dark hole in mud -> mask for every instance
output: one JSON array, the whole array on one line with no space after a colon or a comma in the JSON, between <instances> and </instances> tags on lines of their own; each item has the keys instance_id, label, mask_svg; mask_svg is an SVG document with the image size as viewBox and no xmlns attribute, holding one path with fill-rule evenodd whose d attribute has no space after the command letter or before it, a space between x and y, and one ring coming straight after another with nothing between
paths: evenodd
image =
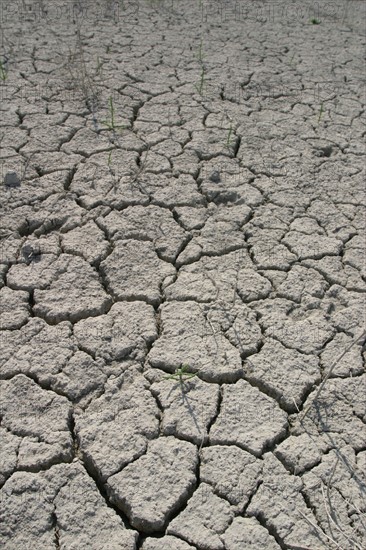
<instances>
[{"instance_id":1,"label":"dark hole in mud","mask_svg":"<svg viewBox=\"0 0 366 550\"><path fill-rule=\"evenodd\" d=\"M333 150L332 146L328 145L330 146L326 146L318 148L314 151L314 154L319 157L324 157L329 158L331 155L333 151Z\"/></svg>"},{"instance_id":2,"label":"dark hole in mud","mask_svg":"<svg viewBox=\"0 0 366 550\"><path fill-rule=\"evenodd\" d=\"M220 173L218 171L214 171L211 175L210 177L210 181L217 183L221 182L221 180Z\"/></svg>"},{"instance_id":3,"label":"dark hole in mud","mask_svg":"<svg viewBox=\"0 0 366 550\"><path fill-rule=\"evenodd\" d=\"M41 259L41 253L39 249L38 248L34 248L30 245L26 244L28 245L23 246L22 253L27 265L28 265L32 262L36 263L40 261Z\"/></svg>"}]
</instances>

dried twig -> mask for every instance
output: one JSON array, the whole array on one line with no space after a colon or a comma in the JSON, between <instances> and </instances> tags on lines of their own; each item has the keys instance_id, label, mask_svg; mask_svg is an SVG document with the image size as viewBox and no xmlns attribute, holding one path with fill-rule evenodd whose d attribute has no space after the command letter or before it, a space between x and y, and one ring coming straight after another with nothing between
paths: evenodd
<instances>
[{"instance_id":1,"label":"dried twig","mask_svg":"<svg viewBox=\"0 0 366 550\"><path fill-rule=\"evenodd\" d=\"M299 510L298 509L299 514L317 531L319 532L324 536L330 541L336 545L339 549L340 550L346 550L341 546L333 539L324 532L318 525L313 522L304 514Z\"/></svg>"},{"instance_id":2,"label":"dried twig","mask_svg":"<svg viewBox=\"0 0 366 550\"><path fill-rule=\"evenodd\" d=\"M360 340L366 336L366 329L361 334L354 339L347 347L337 358L333 363L329 371L324 379L320 385L314 397L307 407L303 411L301 420L303 420L308 413L312 405L318 398L326 382L330 377L334 369L339 362L350 349Z\"/></svg>"},{"instance_id":3,"label":"dried twig","mask_svg":"<svg viewBox=\"0 0 366 550\"><path fill-rule=\"evenodd\" d=\"M345 532L338 524L338 522L333 519L332 514L332 506L330 498L329 485L330 479L327 485L327 498L325 495L323 484L321 486L321 490L325 509L329 522L333 524L338 531L351 543L352 543L354 548L358 550L362 550L362 547L353 539L348 535ZM326 500L328 500L329 506L329 510L327 505ZM332 474L332 476L334 472L334 468Z\"/></svg>"}]
</instances>

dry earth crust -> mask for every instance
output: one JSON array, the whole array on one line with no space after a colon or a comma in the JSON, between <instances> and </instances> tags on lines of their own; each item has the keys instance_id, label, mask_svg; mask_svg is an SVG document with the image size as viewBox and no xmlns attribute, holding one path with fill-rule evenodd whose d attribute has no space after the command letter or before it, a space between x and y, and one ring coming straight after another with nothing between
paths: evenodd
<instances>
[{"instance_id":1,"label":"dry earth crust","mask_svg":"<svg viewBox=\"0 0 366 550\"><path fill-rule=\"evenodd\" d=\"M220 0L2 0L0 59L1 124L0 319L0 547L9 550L361 550L366 548L366 439L365 306L366 278L365 114L364 93L365 3L359 0L327 2L224 2Z\"/></svg>"}]
</instances>

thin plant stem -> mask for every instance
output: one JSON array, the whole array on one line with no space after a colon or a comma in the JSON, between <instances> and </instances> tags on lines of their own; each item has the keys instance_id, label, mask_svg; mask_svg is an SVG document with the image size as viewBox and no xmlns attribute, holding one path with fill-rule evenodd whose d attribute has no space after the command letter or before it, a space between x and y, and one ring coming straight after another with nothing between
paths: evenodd
<instances>
[{"instance_id":1,"label":"thin plant stem","mask_svg":"<svg viewBox=\"0 0 366 550\"><path fill-rule=\"evenodd\" d=\"M339 362L350 349L360 340L366 336L366 329L360 335L355 338L337 358L333 363L331 367L326 376L320 385L314 397L309 405L304 409L303 414L301 420L303 420L308 413L313 403L317 400L327 381L330 377L334 369Z\"/></svg>"}]
</instances>

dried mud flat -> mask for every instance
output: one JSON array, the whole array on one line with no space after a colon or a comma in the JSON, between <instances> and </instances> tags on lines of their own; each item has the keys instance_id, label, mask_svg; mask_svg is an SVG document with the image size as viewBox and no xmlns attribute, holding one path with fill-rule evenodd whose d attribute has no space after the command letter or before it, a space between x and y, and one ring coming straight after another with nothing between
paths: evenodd
<instances>
[{"instance_id":1,"label":"dried mud flat","mask_svg":"<svg viewBox=\"0 0 366 550\"><path fill-rule=\"evenodd\" d=\"M10 550L115 550L361 550L366 547L365 276L365 209L364 4L358 0L327 3L170 1L166 0L3 2L0 64L2 185L0 321L1 547Z\"/></svg>"}]
</instances>

